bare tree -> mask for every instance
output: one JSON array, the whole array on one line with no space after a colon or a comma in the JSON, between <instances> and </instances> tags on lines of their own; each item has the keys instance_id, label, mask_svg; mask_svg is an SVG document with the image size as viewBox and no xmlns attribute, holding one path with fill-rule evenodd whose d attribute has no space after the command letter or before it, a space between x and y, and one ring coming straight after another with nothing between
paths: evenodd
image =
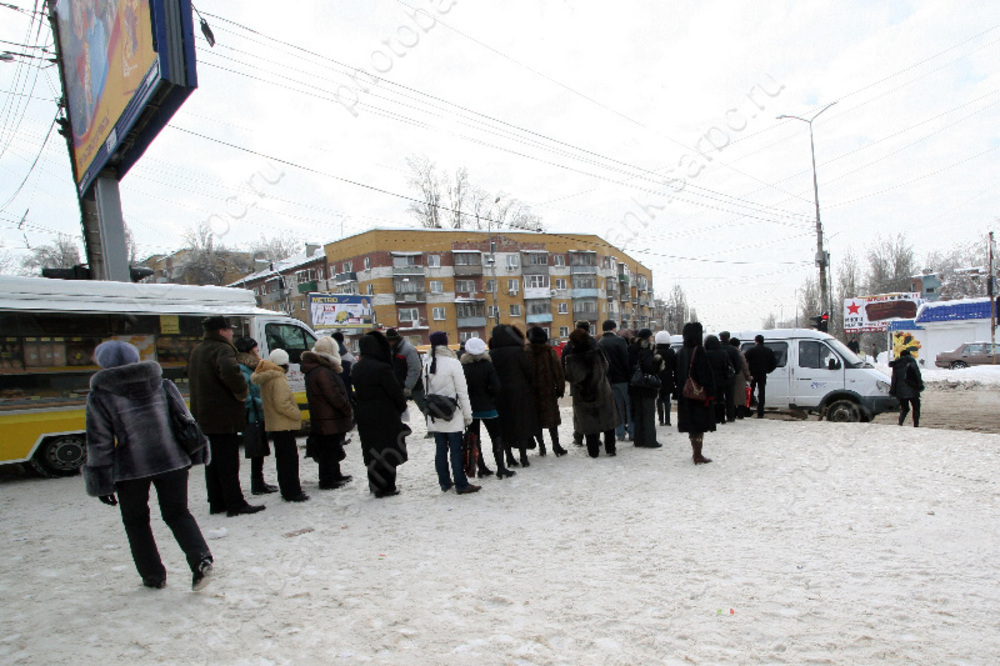
<instances>
[{"instance_id":1,"label":"bare tree","mask_svg":"<svg viewBox=\"0 0 1000 666\"><path fill-rule=\"evenodd\" d=\"M807 323L809 317L815 316L821 314L824 310L823 302L821 296L818 284L818 280L814 278L808 278L799 291L799 303L796 305L806 318Z\"/></svg>"},{"instance_id":2,"label":"bare tree","mask_svg":"<svg viewBox=\"0 0 1000 666\"><path fill-rule=\"evenodd\" d=\"M264 237L246 244L244 249L256 259L262 259L273 263L290 257L301 251L305 244L301 238L292 236L275 236L271 238Z\"/></svg>"},{"instance_id":3,"label":"bare tree","mask_svg":"<svg viewBox=\"0 0 1000 666\"><path fill-rule=\"evenodd\" d=\"M215 237L208 222L203 222L195 227L189 227L184 233L184 240L187 246L183 263L180 269L180 280L187 284L214 285L223 285L231 278L237 275L241 276L250 273L253 267L253 261L251 255L234 251L216 243Z\"/></svg>"},{"instance_id":4,"label":"bare tree","mask_svg":"<svg viewBox=\"0 0 1000 666\"><path fill-rule=\"evenodd\" d=\"M440 211L442 200L441 187L441 179L435 164L425 156L411 156L405 159L410 172L410 177L408 184L417 189L421 195L421 201L410 204L408 211L414 215L423 227L437 229L442 228Z\"/></svg>"},{"instance_id":5,"label":"bare tree","mask_svg":"<svg viewBox=\"0 0 1000 666\"><path fill-rule=\"evenodd\" d=\"M71 268L82 263L79 247L74 239L67 235L60 234L52 244L38 246L29 249L27 256L22 260L21 269L23 274L27 275L36 274L40 275L43 268Z\"/></svg>"},{"instance_id":6,"label":"bare tree","mask_svg":"<svg viewBox=\"0 0 1000 666\"><path fill-rule=\"evenodd\" d=\"M926 257L924 273L936 273L941 282L940 297L947 300L987 296L988 250L982 242L958 243L949 250L932 252Z\"/></svg>"},{"instance_id":7,"label":"bare tree","mask_svg":"<svg viewBox=\"0 0 1000 666\"><path fill-rule=\"evenodd\" d=\"M775 316L773 312L768 314L762 322L762 328L765 330L771 330L777 328L778 324Z\"/></svg>"},{"instance_id":8,"label":"bare tree","mask_svg":"<svg viewBox=\"0 0 1000 666\"><path fill-rule=\"evenodd\" d=\"M689 322L688 315L689 311L685 293L680 285L675 284L664 304L665 310L665 329L673 334L677 334L681 333L684 323Z\"/></svg>"},{"instance_id":9,"label":"bare tree","mask_svg":"<svg viewBox=\"0 0 1000 666\"><path fill-rule=\"evenodd\" d=\"M13 257L6 249L4 241L0 238L0 274L8 274L14 271L16 263L15 259Z\"/></svg>"},{"instance_id":10,"label":"bare tree","mask_svg":"<svg viewBox=\"0 0 1000 666\"><path fill-rule=\"evenodd\" d=\"M456 170L453 178L449 179L447 187L449 209L446 216L449 220L452 229L461 229L467 226L463 217L467 216L464 212L466 203L470 197L472 188L469 182L468 171L465 167L461 167Z\"/></svg>"},{"instance_id":11,"label":"bare tree","mask_svg":"<svg viewBox=\"0 0 1000 666\"><path fill-rule=\"evenodd\" d=\"M913 249L907 244L904 235L900 234L892 239L877 239L876 244L869 250L868 257L869 270L867 278L867 291L871 294L879 294L895 292L908 292L911 287L911 278L916 272L916 262Z\"/></svg>"}]
</instances>

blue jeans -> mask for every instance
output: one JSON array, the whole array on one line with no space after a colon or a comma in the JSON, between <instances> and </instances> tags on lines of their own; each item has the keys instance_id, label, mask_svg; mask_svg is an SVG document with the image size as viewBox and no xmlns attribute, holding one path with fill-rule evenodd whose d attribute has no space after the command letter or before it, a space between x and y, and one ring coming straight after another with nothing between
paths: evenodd
<instances>
[{"instance_id":1,"label":"blue jeans","mask_svg":"<svg viewBox=\"0 0 1000 666\"><path fill-rule=\"evenodd\" d=\"M436 447L435 465L441 487L445 492L455 485L457 490L463 490L468 487L469 483L464 471L462 456L462 448L463 432L434 432ZM451 460L451 474L449 473L448 460L449 453ZM452 481L452 473L454 477L454 485Z\"/></svg>"},{"instance_id":2,"label":"blue jeans","mask_svg":"<svg viewBox=\"0 0 1000 666\"><path fill-rule=\"evenodd\" d=\"M634 428L630 421L631 408L630 397L628 391L630 385L626 382L620 383L612 383L611 386L617 410L621 419L621 423L615 429L617 439L621 441L625 439L626 435L634 435Z\"/></svg>"}]
</instances>

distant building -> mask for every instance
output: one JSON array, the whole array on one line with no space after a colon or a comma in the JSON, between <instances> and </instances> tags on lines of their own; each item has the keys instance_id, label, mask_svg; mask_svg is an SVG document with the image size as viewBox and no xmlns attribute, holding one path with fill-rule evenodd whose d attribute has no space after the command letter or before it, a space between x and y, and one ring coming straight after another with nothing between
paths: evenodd
<instances>
[{"instance_id":1,"label":"distant building","mask_svg":"<svg viewBox=\"0 0 1000 666\"><path fill-rule=\"evenodd\" d=\"M213 285L219 286L226 285L246 274L247 270L253 267L253 256L249 253L221 249L209 253L187 248L183 248L168 254L152 255L140 264L153 270L153 275L145 279L144 282Z\"/></svg>"},{"instance_id":2,"label":"distant building","mask_svg":"<svg viewBox=\"0 0 1000 666\"><path fill-rule=\"evenodd\" d=\"M942 282L939 276L931 270L925 270L922 274L910 277L911 283L910 291L920 293L923 300L928 301L937 301L940 297Z\"/></svg>"},{"instance_id":3,"label":"distant building","mask_svg":"<svg viewBox=\"0 0 1000 666\"><path fill-rule=\"evenodd\" d=\"M285 313L311 325L306 294L326 291L329 285L327 278L327 260L321 244L306 244L304 252L273 263L257 260L258 271L230 282L227 286L252 290L256 296L258 304L263 308Z\"/></svg>"}]
</instances>

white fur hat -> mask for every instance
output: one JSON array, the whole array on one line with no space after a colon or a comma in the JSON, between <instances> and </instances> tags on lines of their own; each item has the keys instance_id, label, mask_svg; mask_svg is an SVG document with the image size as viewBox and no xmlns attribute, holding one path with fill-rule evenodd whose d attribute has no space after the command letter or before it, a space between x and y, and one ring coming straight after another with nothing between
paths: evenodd
<instances>
[{"instance_id":1,"label":"white fur hat","mask_svg":"<svg viewBox=\"0 0 1000 666\"><path fill-rule=\"evenodd\" d=\"M666 345L670 345L670 335L668 331L662 330L656 333L654 338L655 344L659 345L661 344Z\"/></svg>"},{"instance_id":2,"label":"white fur hat","mask_svg":"<svg viewBox=\"0 0 1000 666\"><path fill-rule=\"evenodd\" d=\"M284 349L276 349L271 351L268 358L271 362L279 366L289 365L289 355Z\"/></svg>"},{"instance_id":3,"label":"white fur hat","mask_svg":"<svg viewBox=\"0 0 1000 666\"><path fill-rule=\"evenodd\" d=\"M472 355L479 355L485 352L487 348L485 341L477 337L472 337L467 340L464 347L466 352Z\"/></svg>"}]
</instances>

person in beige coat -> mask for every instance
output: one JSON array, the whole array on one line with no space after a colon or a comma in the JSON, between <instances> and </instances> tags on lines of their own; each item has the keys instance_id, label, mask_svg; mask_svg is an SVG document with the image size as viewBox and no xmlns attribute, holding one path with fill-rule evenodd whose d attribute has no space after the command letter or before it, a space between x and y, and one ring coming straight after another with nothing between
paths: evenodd
<instances>
[{"instance_id":1,"label":"person in beige coat","mask_svg":"<svg viewBox=\"0 0 1000 666\"><path fill-rule=\"evenodd\" d=\"M302 491L299 478L299 462L296 438L296 433L301 429L302 417L286 376L289 360L287 352L280 349L273 350L268 359L260 361L250 379L260 390L266 431L274 444L275 459L279 489L284 500L294 502L304 502L310 497Z\"/></svg>"}]
</instances>

